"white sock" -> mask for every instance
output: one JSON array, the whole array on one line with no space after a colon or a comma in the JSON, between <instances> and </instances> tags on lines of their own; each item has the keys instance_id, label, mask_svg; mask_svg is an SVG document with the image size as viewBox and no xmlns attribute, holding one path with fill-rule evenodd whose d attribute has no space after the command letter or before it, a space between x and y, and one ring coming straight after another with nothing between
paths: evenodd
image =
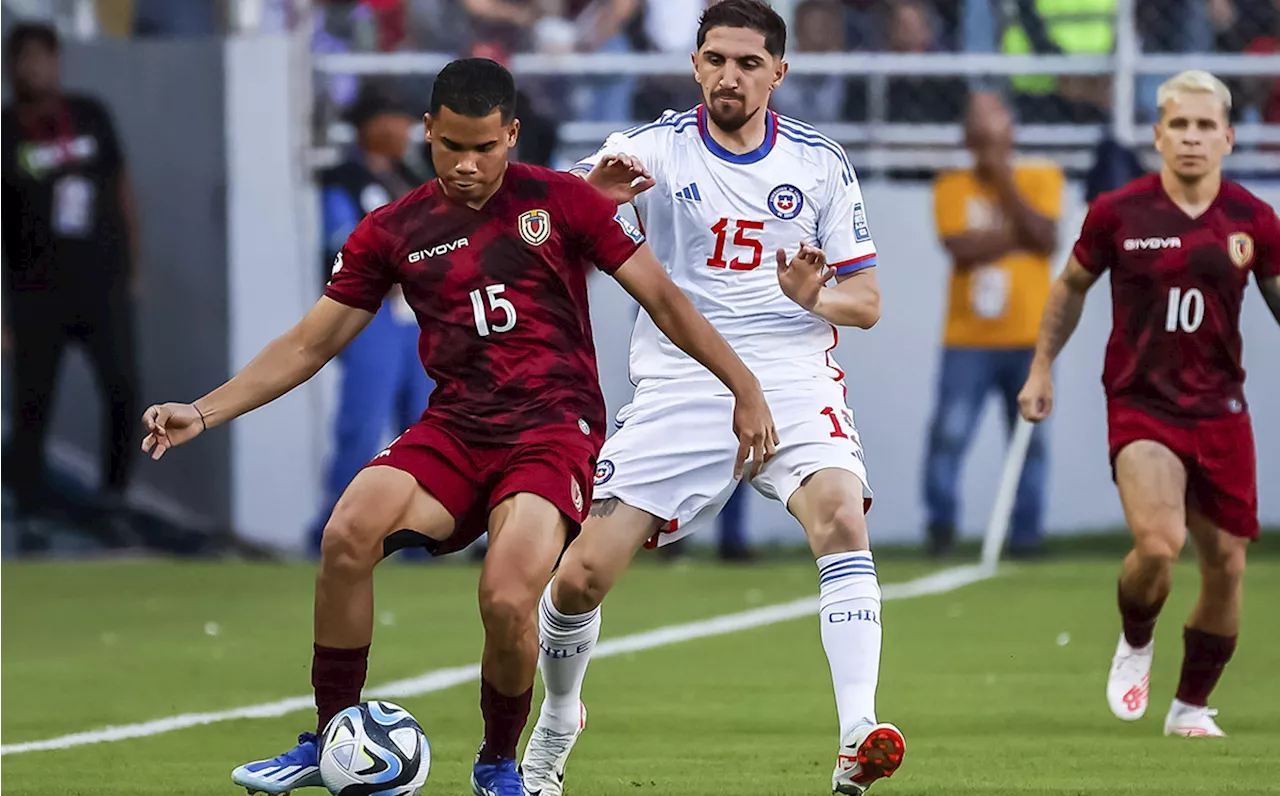
<instances>
[{"instance_id":1,"label":"white sock","mask_svg":"<svg viewBox=\"0 0 1280 796\"><path fill-rule=\"evenodd\" d=\"M822 556L817 559L820 581L820 615L821 637L831 670L836 700L841 741L860 723L875 723L875 702L882 637L881 618L881 596L871 551L856 551Z\"/></svg>"},{"instance_id":2,"label":"white sock","mask_svg":"<svg viewBox=\"0 0 1280 796\"><path fill-rule=\"evenodd\" d=\"M552 589L550 583L542 595L539 608L539 663L546 692L537 724L558 733L568 733L577 730L580 719L580 702L582 686L591 653L599 639L601 620L599 607L585 614L567 615L560 612L551 600Z\"/></svg>"}]
</instances>

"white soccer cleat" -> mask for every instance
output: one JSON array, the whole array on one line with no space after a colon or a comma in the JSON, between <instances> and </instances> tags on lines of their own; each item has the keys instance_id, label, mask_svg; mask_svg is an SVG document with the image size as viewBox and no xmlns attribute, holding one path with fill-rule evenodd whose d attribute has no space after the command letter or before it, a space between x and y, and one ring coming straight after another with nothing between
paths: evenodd
<instances>
[{"instance_id":1,"label":"white soccer cleat","mask_svg":"<svg viewBox=\"0 0 1280 796\"><path fill-rule=\"evenodd\" d=\"M531 733L520 768L526 794L530 796L562 796L567 759L576 741L586 727L586 706L580 702L580 716L577 729L569 733L558 733L538 725Z\"/></svg>"},{"instance_id":2,"label":"white soccer cleat","mask_svg":"<svg viewBox=\"0 0 1280 796\"><path fill-rule=\"evenodd\" d=\"M1201 737L1225 737L1225 733L1216 723L1213 717L1217 715L1217 710L1199 706L1190 705L1175 699L1165 720L1164 736Z\"/></svg>"},{"instance_id":3,"label":"white soccer cleat","mask_svg":"<svg viewBox=\"0 0 1280 796\"><path fill-rule=\"evenodd\" d=\"M836 765L832 778L832 793L860 796L877 780L891 777L901 765L905 752L905 740L901 732L892 724L883 723L875 725L864 724L854 729L844 740L839 751Z\"/></svg>"},{"instance_id":4,"label":"white soccer cleat","mask_svg":"<svg viewBox=\"0 0 1280 796\"><path fill-rule=\"evenodd\" d=\"M1143 718L1149 701L1149 679L1154 650L1154 640L1142 648L1130 647L1122 632L1113 660L1107 683L1106 695L1111 710L1115 716L1127 722Z\"/></svg>"}]
</instances>

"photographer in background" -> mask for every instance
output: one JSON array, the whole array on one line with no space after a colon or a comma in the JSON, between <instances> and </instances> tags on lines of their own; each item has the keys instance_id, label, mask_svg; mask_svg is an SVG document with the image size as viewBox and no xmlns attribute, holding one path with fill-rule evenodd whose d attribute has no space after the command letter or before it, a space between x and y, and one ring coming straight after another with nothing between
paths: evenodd
<instances>
[{"instance_id":1,"label":"photographer in background","mask_svg":"<svg viewBox=\"0 0 1280 796\"><path fill-rule=\"evenodd\" d=\"M48 546L45 520L57 520L56 503L43 480L45 447L59 367L68 342L85 347L101 388L105 438L102 446L103 502L108 518L87 528L109 547L133 546L134 540L122 509L135 447L138 384L133 318L140 239L136 208L121 148L108 112L95 98L63 92L60 77L60 44L54 29L43 24L15 24L4 43L4 63L14 101L3 109L3 241L6 277L4 316L6 342L12 346L16 418L3 475L12 484L23 523L18 545L25 553Z\"/></svg>"},{"instance_id":2,"label":"photographer in background","mask_svg":"<svg viewBox=\"0 0 1280 796\"><path fill-rule=\"evenodd\" d=\"M375 314L368 326L339 356L341 371L334 422L332 450L324 481L324 501L310 535L311 549L318 552L324 522L352 478L389 440L416 421L426 407L433 386L418 362L419 327L398 286L385 297L383 310ZM411 191L422 181L403 163L419 119L384 86L367 84L346 114L356 131L356 145L341 163L321 174L324 276L327 281L336 256L347 237L365 215Z\"/></svg>"}]
</instances>

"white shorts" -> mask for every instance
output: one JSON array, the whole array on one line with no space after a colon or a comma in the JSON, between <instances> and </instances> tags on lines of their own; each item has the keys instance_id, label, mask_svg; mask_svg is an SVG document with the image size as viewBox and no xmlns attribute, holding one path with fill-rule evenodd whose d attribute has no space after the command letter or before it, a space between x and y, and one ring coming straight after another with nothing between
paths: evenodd
<instances>
[{"instance_id":1,"label":"white shorts","mask_svg":"<svg viewBox=\"0 0 1280 796\"><path fill-rule=\"evenodd\" d=\"M648 547L669 543L710 525L738 486L732 475L739 444L732 430L733 396L714 392L703 382L696 384L675 380L641 382L632 401L617 414L618 431L607 440L598 458L593 500L615 499L668 521ZM795 387L765 393L781 441L774 456L750 482L763 496L787 503L806 478L823 469L841 469L853 473L863 485L865 507L869 508L871 495L862 448L851 410L846 407L843 383L813 379L797 383Z\"/></svg>"}]
</instances>

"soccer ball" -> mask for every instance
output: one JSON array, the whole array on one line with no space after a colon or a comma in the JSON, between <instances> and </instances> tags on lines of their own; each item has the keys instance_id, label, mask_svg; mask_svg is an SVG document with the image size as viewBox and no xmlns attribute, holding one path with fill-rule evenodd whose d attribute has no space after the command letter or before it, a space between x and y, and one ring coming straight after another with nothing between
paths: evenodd
<instances>
[{"instance_id":1,"label":"soccer ball","mask_svg":"<svg viewBox=\"0 0 1280 796\"><path fill-rule=\"evenodd\" d=\"M329 722L320 741L320 772L325 787L335 796L417 796L427 780L431 758L430 745L419 724L407 710L390 702L370 701L343 710Z\"/></svg>"}]
</instances>

